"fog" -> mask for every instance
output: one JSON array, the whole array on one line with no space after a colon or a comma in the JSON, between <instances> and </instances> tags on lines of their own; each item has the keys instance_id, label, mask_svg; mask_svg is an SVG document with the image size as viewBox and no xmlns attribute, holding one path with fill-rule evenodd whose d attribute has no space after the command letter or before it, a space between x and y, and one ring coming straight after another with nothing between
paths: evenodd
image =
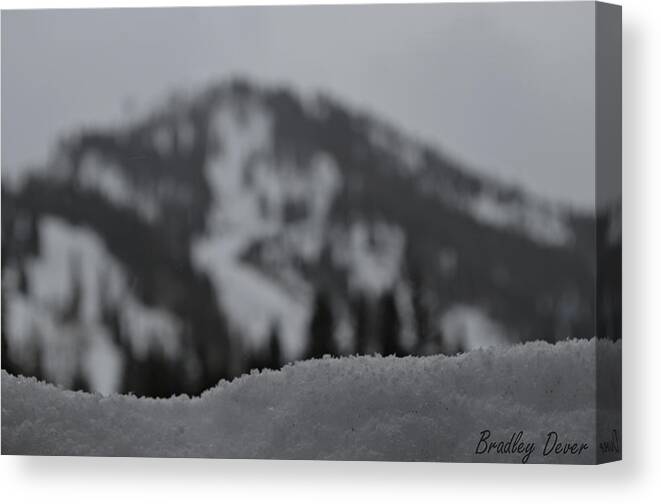
<instances>
[{"instance_id":1,"label":"fog","mask_svg":"<svg viewBox=\"0 0 661 504\"><path fill-rule=\"evenodd\" d=\"M186 92L238 74L270 84L284 84L306 95L321 91L388 119L410 133L437 146L475 170L520 184L547 198L586 208L594 204L594 165L594 4L587 2L557 4L462 4L395 6L126 9L2 12L2 169L4 174L44 161L59 135L82 125L103 125L136 116L175 90Z\"/></svg>"}]
</instances>

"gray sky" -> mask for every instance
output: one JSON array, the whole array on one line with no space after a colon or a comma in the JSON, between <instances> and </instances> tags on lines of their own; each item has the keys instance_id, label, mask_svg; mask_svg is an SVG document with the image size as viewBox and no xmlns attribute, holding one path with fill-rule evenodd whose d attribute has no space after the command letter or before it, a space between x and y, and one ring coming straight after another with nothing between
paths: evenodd
<instances>
[{"instance_id":1,"label":"gray sky","mask_svg":"<svg viewBox=\"0 0 661 504\"><path fill-rule=\"evenodd\" d=\"M594 205L594 6L592 2L519 4L515 3L394 6L143 9L2 12L2 171L45 160L57 137L79 126L115 123L126 113L128 102L145 111L174 90L192 90L238 73L265 83L293 85L300 93L328 92L345 102L379 114L404 130L436 146L474 169L524 186L545 197L583 207Z\"/></svg>"}]
</instances>

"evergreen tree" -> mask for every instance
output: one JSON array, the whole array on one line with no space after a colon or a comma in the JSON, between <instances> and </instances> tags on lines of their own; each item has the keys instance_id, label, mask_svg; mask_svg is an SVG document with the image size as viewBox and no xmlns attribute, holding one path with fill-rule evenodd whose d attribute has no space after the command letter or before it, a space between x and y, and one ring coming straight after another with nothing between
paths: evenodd
<instances>
[{"instance_id":1,"label":"evergreen tree","mask_svg":"<svg viewBox=\"0 0 661 504\"><path fill-rule=\"evenodd\" d=\"M6 308L7 303L3 302L0 307L2 315L2 326L0 340L0 352L1 368L11 374L19 374L18 367L11 357L9 350L7 335L5 331L7 317ZM2 282L2 295L5 300L7 299L6 294L6 288L4 282Z\"/></svg>"},{"instance_id":2,"label":"evergreen tree","mask_svg":"<svg viewBox=\"0 0 661 504\"><path fill-rule=\"evenodd\" d=\"M38 379L38 380L45 381L46 377L43 370L43 350L41 344L41 339L35 330L31 342L33 358L32 367L32 371L31 375Z\"/></svg>"},{"instance_id":3,"label":"evergreen tree","mask_svg":"<svg viewBox=\"0 0 661 504\"><path fill-rule=\"evenodd\" d=\"M381 331L382 351L384 355L396 355L400 356L404 354L400 344L401 323L394 293L391 290L382 296L380 303L380 313Z\"/></svg>"},{"instance_id":4,"label":"evergreen tree","mask_svg":"<svg viewBox=\"0 0 661 504\"><path fill-rule=\"evenodd\" d=\"M281 347L280 349L279 325L275 321L270 327L266 344L255 350L249 351L245 360L246 371L269 369L277 370L281 368L282 364Z\"/></svg>"},{"instance_id":5,"label":"evergreen tree","mask_svg":"<svg viewBox=\"0 0 661 504\"><path fill-rule=\"evenodd\" d=\"M124 393L133 393L139 396L155 397L165 398L186 392L185 383L181 378L183 374L183 367L181 363L171 361L158 346L151 345L144 356L135 355L129 343L123 347L124 367L122 389Z\"/></svg>"},{"instance_id":6,"label":"evergreen tree","mask_svg":"<svg viewBox=\"0 0 661 504\"><path fill-rule=\"evenodd\" d=\"M267 367L275 370L279 369L282 365L282 360L280 344L279 330L279 326L277 323L273 323L271 327L268 345L269 354L268 357L268 363Z\"/></svg>"},{"instance_id":7,"label":"evergreen tree","mask_svg":"<svg viewBox=\"0 0 661 504\"><path fill-rule=\"evenodd\" d=\"M80 264L72 255L69 259L70 265L72 290L70 299L69 299L67 304L63 309L60 315L62 321L69 323L77 322L80 318L80 314L82 298L82 281L81 277Z\"/></svg>"},{"instance_id":8,"label":"evergreen tree","mask_svg":"<svg viewBox=\"0 0 661 504\"><path fill-rule=\"evenodd\" d=\"M71 390L78 391L91 391L87 380L83 374L80 365L75 372L71 386Z\"/></svg>"},{"instance_id":9,"label":"evergreen tree","mask_svg":"<svg viewBox=\"0 0 661 504\"><path fill-rule=\"evenodd\" d=\"M29 286L28 278L25 269L24 261L21 260L18 265L18 290L21 294L26 295L28 294Z\"/></svg>"},{"instance_id":10,"label":"evergreen tree","mask_svg":"<svg viewBox=\"0 0 661 504\"><path fill-rule=\"evenodd\" d=\"M369 340L369 311L368 302L364 294L360 293L352 301L352 308L355 327L355 334L354 338L355 348L355 353L361 355L366 354Z\"/></svg>"},{"instance_id":11,"label":"evergreen tree","mask_svg":"<svg viewBox=\"0 0 661 504\"><path fill-rule=\"evenodd\" d=\"M7 341L7 337L3 329L2 335L0 341L1 368L11 374L20 374L19 368L11 357L8 346Z\"/></svg>"},{"instance_id":12,"label":"evergreen tree","mask_svg":"<svg viewBox=\"0 0 661 504\"><path fill-rule=\"evenodd\" d=\"M177 389L176 377L174 373L171 364L160 348L152 345L149 349L146 357L140 364L143 378L142 381L146 395L153 397L159 397L166 398L176 393Z\"/></svg>"},{"instance_id":13,"label":"evergreen tree","mask_svg":"<svg viewBox=\"0 0 661 504\"><path fill-rule=\"evenodd\" d=\"M430 331L428 303L426 302L424 288L417 270L413 270L411 277L411 300L413 311L417 341L416 342L416 352L420 354L425 352L430 340Z\"/></svg>"},{"instance_id":14,"label":"evergreen tree","mask_svg":"<svg viewBox=\"0 0 661 504\"><path fill-rule=\"evenodd\" d=\"M326 354L337 355L337 350L334 339L334 326L332 310L326 295L318 291L315 300L313 314L309 327L308 346L305 356L308 359L315 358L319 358Z\"/></svg>"}]
</instances>

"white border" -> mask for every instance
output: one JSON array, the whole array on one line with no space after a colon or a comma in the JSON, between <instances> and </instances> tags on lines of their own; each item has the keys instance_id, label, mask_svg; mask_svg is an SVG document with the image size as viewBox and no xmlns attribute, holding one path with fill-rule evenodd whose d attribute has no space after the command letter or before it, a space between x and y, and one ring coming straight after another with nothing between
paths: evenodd
<instances>
[{"instance_id":1,"label":"white border","mask_svg":"<svg viewBox=\"0 0 661 504\"><path fill-rule=\"evenodd\" d=\"M475 501L488 502L575 502L598 499L602 502L660 502L661 448L660 377L661 333L657 328L661 306L661 241L659 237L661 212L661 160L657 146L661 133L659 98L661 52L661 3L643 0L623 0L624 180L624 462L594 467L558 466L518 466L475 464L434 464L135 459L0 457L0 495L9 503L69 503L92 499L99 504L128 502L281 502L290 501L339 502L347 499L351 502ZM18 8L223 5L354 3L349 1L182 1L68 1L0 0L1 9Z\"/></svg>"}]
</instances>

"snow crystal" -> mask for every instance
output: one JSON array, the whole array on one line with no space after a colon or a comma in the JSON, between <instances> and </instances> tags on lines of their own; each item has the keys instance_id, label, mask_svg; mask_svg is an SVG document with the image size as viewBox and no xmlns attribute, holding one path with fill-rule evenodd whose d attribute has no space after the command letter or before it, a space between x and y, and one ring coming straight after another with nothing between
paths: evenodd
<instances>
[{"instance_id":1,"label":"snow crystal","mask_svg":"<svg viewBox=\"0 0 661 504\"><path fill-rule=\"evenodd\" d=\"M224 382L197 398L180 397L158 400L115 395L110 397L58 389L30 378L14 377L2 371L2 454L318 459L377 460L478 461L521 462L517 455L474 455L480 432L488 428L494 437L507 438L520 430L540 444L551 429L570 439L589 443L589 449L577 457L541 456L541 445L528 462L594 463L596 458L597 415L607 430L620 426L620 372L621 342L575 340L552 345L540 342L471 352L455 357L353 357L299 362L279 370L246 375L230 383Z\"/></svg>"}]
</instances>

